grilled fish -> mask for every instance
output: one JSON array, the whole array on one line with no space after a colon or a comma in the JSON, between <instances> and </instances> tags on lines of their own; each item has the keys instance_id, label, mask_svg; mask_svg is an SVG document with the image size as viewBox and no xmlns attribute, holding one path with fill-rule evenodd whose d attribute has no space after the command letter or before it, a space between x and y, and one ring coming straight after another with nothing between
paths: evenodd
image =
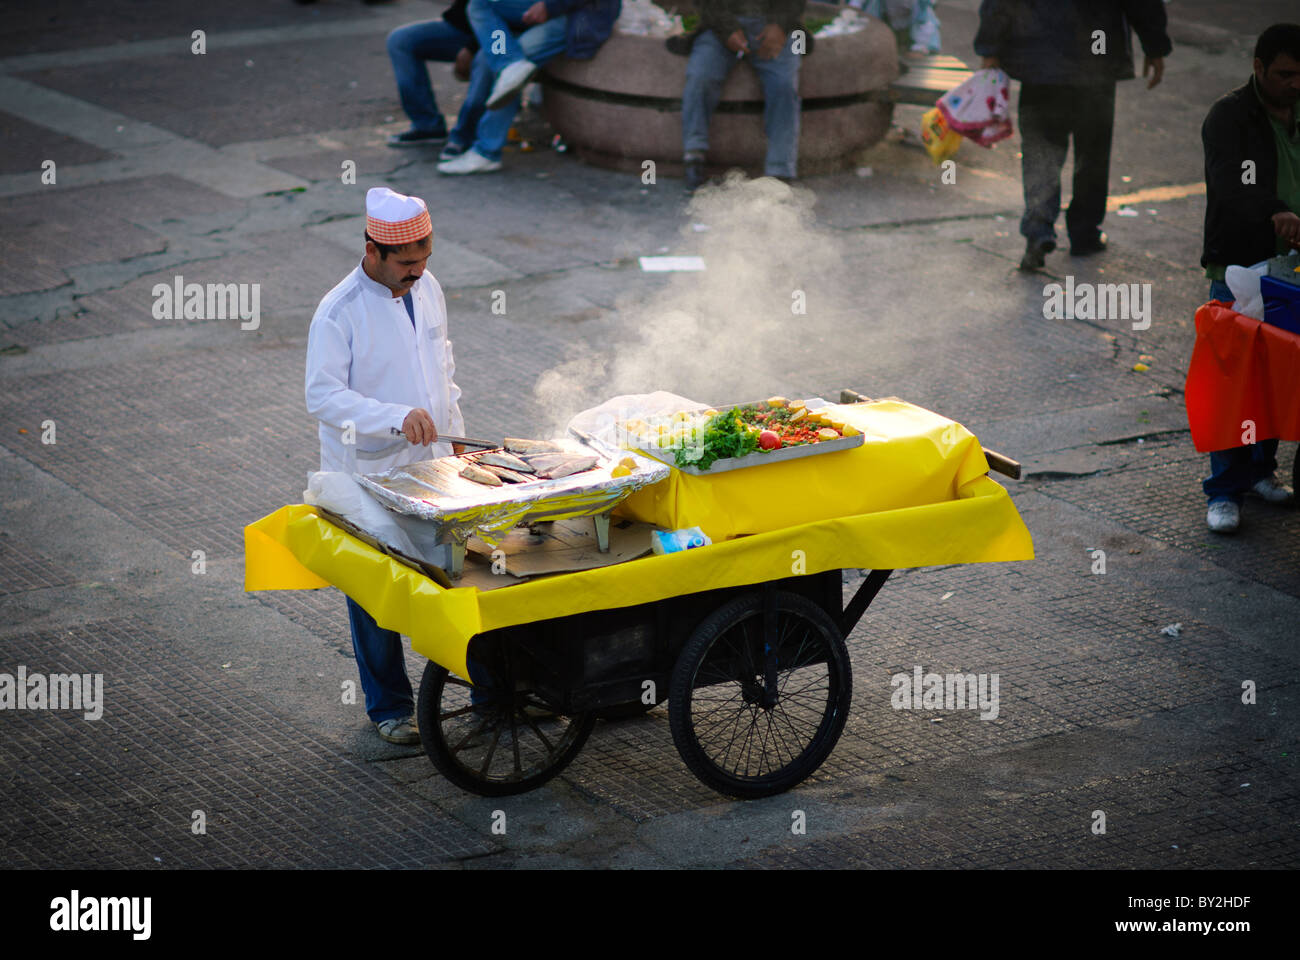
<instances>
[{"instance_id":1,"label":"grilled fish","mask_svg":"<svg viewBox=\"0 0 1300 960\"><path fill-rule=\"evenodd\" d=\"M521 473L534 473L533 468L517 457L502 451L484 452L476 457L479 464L494 466Z\"/></svg>"},{"instance_id":2,"label":"grilled fish","mask_svg":"<svg viewBox=\"0 0 1300 960\"><path fill-rule=\"evenodd\" d=\"M530 463L534 468L538 476L547 479L557 479L591 469L596 466L599 461L599 457L568 454L543 454L531 459Z\"/></svg>"},{"instance_id":3,"label":"grilled fish","mask_svg":"<svg viewBox=\"0 0 1300 960\"><path fill-rule=\"evenodd\" d=\"M552 442L527 439L513 438L504 438L503 445L506 451L517 454L561 453L564 449Z\"/></svg>"},{"instance_id":4,"label":"grilled fish","mask_svg":"<svg viewBox=\"0 0 1300 960\"><path fill-rule=\"evenodd\" d=\"M477 483L490 486L502 486L503 482L501 478L483 467L471 463L466 465L460 472L460 476Z\"/></svg>"},{"instance_id":5,"label":"grilled fish","mask_svg":"<svg viewBox=\"0 0 1300 960\"><path fill-rule=\"evenodd\" d=\"M480 460L479 466L483 469L492 473L508 483L516 484L521 483L525 483L538 479L530 473L526 474L520 473L513 470L485 463Z\"/></svg>"}]
</instances>

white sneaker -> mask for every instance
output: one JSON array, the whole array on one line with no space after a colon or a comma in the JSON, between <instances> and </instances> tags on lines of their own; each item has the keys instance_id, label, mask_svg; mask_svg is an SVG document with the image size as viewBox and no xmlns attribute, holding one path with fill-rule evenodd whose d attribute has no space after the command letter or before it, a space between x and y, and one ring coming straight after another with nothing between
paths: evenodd
<instances>
[{"instance_id":1,"label":"white sneaker","mask_svg":"<svg viewBox=\"0 0 1300 960\"><path fill-rule=\"evenodd\" d=\"M501 170L502 166L501 162L489 159L471 148L460 156L438 164L437 169L439 173L449 175L462 175L492 172Z\"/></svg>"},{"instance_id":2,"label":"white sneaker","mask_svg":"<svg viewBox=\"0 0 1300 960\"><path fill-rule=\"evenodd\" d=\"M1252 494L1270 503L1284 503L1290 501L1293 497L1293 492L1291 488L1278 482L1275 476L1271 475L1258 481L1251 489Z\"/></svg>"},{"instance_id":3,"label":"white sneaker","mask_svg":"<svg viewBox=\"0 0 1300 960\"><path fill-rule=\"evenodd\" d=\"M498 75L486 105L489 110L498 108L515 93L524 86L538 69L538 65L528 60L524 59L509 63Z\"/></svg>"},{"instance_id":4,"label":"white sneaker","mask_svg":"<svg viewBox=\"0 0 1300 960\"><path fill-rule=\"evenodd\" d=\"M1209 504L1207 515L1207 525L1212 532L1229 533L1234 532L1238 529L1240 520L1240 507L1232 501L1220 500Z\"/></svg>"}]
</instances>

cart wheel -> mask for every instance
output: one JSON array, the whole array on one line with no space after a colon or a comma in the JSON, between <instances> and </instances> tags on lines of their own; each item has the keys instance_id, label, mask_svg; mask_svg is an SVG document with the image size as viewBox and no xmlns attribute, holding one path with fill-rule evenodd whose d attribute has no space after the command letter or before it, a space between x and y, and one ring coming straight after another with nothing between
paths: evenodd
<instances>
[{"instance_id":1,"label":"cart wheel","mask_svg":"<svg viewBox=\"0 0 1300 960\"><path fill-rule=\"evenodd\" d=\"M592 712L569 716L558 715L531 690L516 688L509 652L499 649L481 663L486 677L477 688L432 662L426 666L419 693L418 724L425 751L438 770L451 782L464 789L487 797L519 794L538 787L562 771L580 751L596 722ZM477 689L482 702L471 703L471 691Z\"/></svg>"},{"instance_id":2,"label":"cart wheel","mask_svg":"<svg viewBox=\"0 0 1300 960\"><path fill-rule=\"evenodd\" d=\"M846 722L851 696L851 667L843 637L831 618L809 599L780 590L774 598L776 649L768 654L764 645L762 594L754 593L736 598L711 614L697 627L675 664L668 699L671 732L681 757L698 778L721 793L744 799L764 797L786 791L812 774L832 751Z\"/></svg>"}]
</instances>

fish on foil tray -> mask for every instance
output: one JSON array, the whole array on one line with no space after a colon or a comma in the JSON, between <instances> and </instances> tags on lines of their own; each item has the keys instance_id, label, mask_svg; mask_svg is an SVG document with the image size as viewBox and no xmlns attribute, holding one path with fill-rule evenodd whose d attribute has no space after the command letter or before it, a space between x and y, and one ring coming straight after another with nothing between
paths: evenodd
<instances>
[{"instance_id":1,"label":"fish on foil tray","mask_svg":"<svg viewBox=\"0 0 1300 960\"><path fill-rule=\"evenodd\" d=\"M409 464L376 474L355 476L359 483L390 510L443 524L447 540L502 529L526 520L556 519L605 513L637 488L666 479L669 468L650 458L620 451L620 459L603 456L591 448L568 438L547 441L507 438L501 449L467 453Z\"/></svg>"}]
</instances>

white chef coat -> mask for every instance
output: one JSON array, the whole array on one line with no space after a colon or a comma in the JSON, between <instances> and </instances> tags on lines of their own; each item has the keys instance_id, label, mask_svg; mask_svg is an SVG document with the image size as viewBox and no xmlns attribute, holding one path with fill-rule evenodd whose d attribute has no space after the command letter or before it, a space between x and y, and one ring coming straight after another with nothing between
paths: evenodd
<instances>
[{"instance_id":1,"label":"white chef coat","mask_svg":"<svg viewBox=\"0 0 1300 960\"><path fill-rule=\"evenodd\" d=\"M454 362L447 330L445 300L441 286L427 270L411 288L415 319L414 327L401 298L394 298L390 289L371 279L360 265L323 298L310 324L306 363L306 405L309 413L318 419L322 471L369 473L453 453L447 442L418 446L392 434L413 408L428 410L439 434L463 435L463 421L458 402L461 392L454 382ZM355 429L355 444L344 444L345 424L350 421Z\"/></svg>"}]
</instances>

